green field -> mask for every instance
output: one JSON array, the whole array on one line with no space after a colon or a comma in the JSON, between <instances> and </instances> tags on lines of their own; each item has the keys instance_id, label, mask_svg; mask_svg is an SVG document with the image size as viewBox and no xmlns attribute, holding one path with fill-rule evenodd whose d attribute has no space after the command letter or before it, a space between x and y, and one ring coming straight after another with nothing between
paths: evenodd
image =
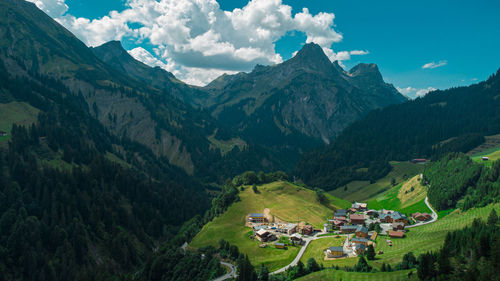
<instances>
[{"instance_id":1,"label":"green field","mask_svg":"<svg viewBox=\"0 0 500 281\"><path fill-rule=\"evenodd\" d=\"M332 246L342 246L344 241L346 237L341 235L339 238L333 237L323 238L312 241L311 242L308 247L301 259L301 260L305 265L310 257L315 258L318 263L323 262L324 254L325 250Z\"/></svg>"},{"instance_id":2,"label":"green field","mask_svg":"<svg viewBox=\"0 0 500 281\"><path fill-rule=\"evenodd\" d=\"M500 146L496 146L498 147L494 147L482 152L472 156L471 157L472 160L479 163L483 163L488 166L491 166L493 162L499 160L500 158ZM483 161L481 157L485 156L489 158L487 161Z\"/></svg>"},{"instance_id":3,"label":"green field","mask_svg":"<svg viewBox=\"0 0 500 281\"><path fill-rule=\"evenodd\" d=\"M330 269L326 269L321 271L313 273L297 279L295 280L306 281L326 280L335 281L340 281L338 280L347 281L389 281L412 280L418 280L418 277L416 273L416 269L390 272L367 273L353 272L347 272L340 270ZM412 279L408 278L409 271L413 272Z\"/></svg>"},{"instance_id":4,"label":"green field","mask_svg":"<svg viewBox=\"0 0 500 281\"><path fill-rule=\"evenodd\" d=\"M379 210L383 209L394 210L407 214L418 212L426 212L431 213L431 210L427 206L424 201L427 194L427 187L420 185L419 176L416 176L404 183L391 188L378 196L374 199L367 201L367 205L369 209L374 209Z\"/></svg>"},{"instance_id":5,"label":"green field","mask_svg":"<svg viewBox=\"0 0 500 281\"><path fill-rule=\"evenodd\" d=\"M416 255L429 251L437 250L442 246L447 232L463 228L467 225L471 224L474 218L486 219L492 208L496 209L497 213L500 212L500 203L499 203L482 208L475 208L463 213L457 210L433 223L415 228L409 230L404 238L400 239L395 238L391 238L392 246L388 246L385 241L387 237L381 235L377 236L375 249L377 252L381 250L385 253L376 256L376 260L368 262L369 264L379 269L383 262L393 264L401 262L403 255L411 251ZM314 250L309 254L309 247L304 255L315 258L318 263L322 263L325 267L336 266L342 267L345 266L352 266L357 263L358 258L341 259L330 261L324 261L324 255ZM315 246L315 243L322 243L321 239L310 242L311 249L324 247L320 245ZM308 281L314 279L304 279ZM357 279L348 279L352 281ZM368 279L359 279L363 281Z\"/></svg>"},{"instance_id":6,"label":"green field","mask_svg":"<svg viewBox=\"0 0 500 281\"><path fill-rule=\"evenodd\" d=\"M422 172L425 166L408 162L399 162L393 161L389 163L392 165L393 169L388 175L372 184L368 181L354 181L349 183L346 190L342 187L329 192L333 196L344 199L348 201L363 201L375 197L379 194L391 188L391 181L394 177L397 183L401 183L405 181L404 177L410 178Z\"/></svg>"},{"instance_id":7,"label":"green field","mask_svg":"<svg viewBox=\"0 0 500 281\"><path fill-rule=\"evenodd\" d=\"M33 107L26 103L22 102L9 102L11 103L1 104L0 102L0 131L6 131L9 135L0 138L0 146L5 144L10 138L10 132L13 124L24 125L30 125L36 121L39 110Z\"/></svg>"},{"instance_id":8,"label":"green field","mask_svg":"<svg viewBox=\"0 0 500 281\"><path fill-rule=\"evenodd\" d=\"M351 203L326 195L330 202L327 206L322 205L317 202L315 193L311 190L286 182L275 182L257 187L260 193L255 194L249 186L239 193L240 201L232 204L225 213L206 224L189 245L194 248L210 245L217 246L220 239L224 239L239 247L240 251L248 255L251 261L255 265L265 264L271 271L284 266L291 262L299 251L299 247L290 247L286 250L276 249L272 247L264 248L259 248L259 242L251 240L247 235L252 229L245 226L245 217L250 213L263 212L267 207L271 215L280 220L290 222L304 221L316 227L322 227L327 218L332 217L332 210L336 208L346 208Z\"/></svg>"}]
</instances>

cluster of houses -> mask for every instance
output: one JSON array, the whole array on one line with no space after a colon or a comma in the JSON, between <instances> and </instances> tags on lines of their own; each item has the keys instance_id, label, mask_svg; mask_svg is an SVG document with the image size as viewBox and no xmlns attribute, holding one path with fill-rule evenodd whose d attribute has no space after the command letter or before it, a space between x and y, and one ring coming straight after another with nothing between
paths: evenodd
<instances>
[{"instance_id":1,"label":"cluster of houses","mask_svg":"<svg viewBox=\"0 0 500 281\"><path fill-rule=\"evenodd\" d=\"M303 239L303 235L311 235L320 230L315 229L310 225L306 225L299 229L298 224L292 223L269 223L264 214L260 213L251 213L248 217L248 222L252 223L253 233L253 237L257 240L264 243L278 240L279 236L285 235L295 244L301 245L304 241ZM278 242L273 244L277 248L284 248L286 244ZM262 246L266 246L263 243Z\"/></svg>"},{"instance_id":2,"label":"cluster of houses","mask_svg":"<svg viewBox=\"0 0 500 281\"><path fill-rule=\"evenodd\" d=\"M405 227L410 223L410 219L405 215L397 211L389 210L367 210L367 204L356 202L347 210L344 209L336 210L333 215L333 219L329 219L327 224L324 225L324 232L334 231L340 234L355 234L350 243L352 251L357 255L365 253L368 246L371 242L375 240L378 234L374 231L370 234L366 226L375 223L379 223L386 228L383 233L393 238L403 238L405 234ZM346 250L350 247L331 247L325 251L328 258L338 258L346 255ZM413 213L412 218L416 221L427 221L433 217L427 213Z\"/></svg>"}]
</instances>

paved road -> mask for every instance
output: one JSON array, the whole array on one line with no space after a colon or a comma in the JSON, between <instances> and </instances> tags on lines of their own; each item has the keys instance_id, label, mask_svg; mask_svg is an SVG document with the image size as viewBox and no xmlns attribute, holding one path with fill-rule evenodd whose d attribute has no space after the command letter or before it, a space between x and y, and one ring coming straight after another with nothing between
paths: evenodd
<instances>
[{"instance_id":1,"label":"paved road","mask_svg":"<svg viewBox=\"0 0 500 281\"><path fill-rule=\"evenodd\" d=\"M423 225L429 224L434 222L438 219L438 215L428 201L428 197L425 198L425 203L432 212L431 217L432 215L432 219L428 221L420 222L410 226L406 226L406 228L410 228L417 227Z\"/></svg>"},{"instance_id":2,"label":"paved road","mask_svg":"<svg viewBox=\"0 0 500 281\"><path fill-rule=\"evenodd\" d=\"M285 271L290 267L297 266L298 262L302 257L308 246L311 241L324 238L328 238L333 236L335 235L328 236L324 236L318 237L318 235L325 234L325 232L321 232L319 233L318 233L312 237L304 238L305 243L300 250L298 254L292 262L286 266L275 271L270 273L271 274L276 274L281 273Z\"/></svg>"},{"instance_id":3,"label":"paved road","mask_svg":"<svg viewBox=\"0 0 500 281\"><path fill-rule=\"evenodd\" d=\"M233 265L232 264L221 261L221 264L230 268L231 271L228 273L218 278L213 280L214 281L221 281L226 280L232 278L236 278L237 276L236 271L236 267Z\"/></svg>"}]
</instances>

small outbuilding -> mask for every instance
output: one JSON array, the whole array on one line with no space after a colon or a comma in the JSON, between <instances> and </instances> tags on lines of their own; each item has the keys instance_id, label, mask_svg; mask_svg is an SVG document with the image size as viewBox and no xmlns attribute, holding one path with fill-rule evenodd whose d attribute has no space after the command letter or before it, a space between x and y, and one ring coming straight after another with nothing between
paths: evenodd
<instances>
[{"instance_id":1,"label":"small outbuilding","mask_svg":"<svg viewBox=\"0 0 500 281\"><path fill-rule=\"evenodd\" d=\"M275 248L282 249L286 248L285 247L285 244L284 243L276 242L278 243L274 243Z\"/></svg>"},{"instance_id":2,"label":"small outbuilding","mask_svg":"<svg viewBox=\"0 0 500 281\"><path fill-rule=\"evenodd\" d=\"M389 230L388 235L389 237L398 238L403 238L405 234L404 232L400 231Z\"/></svg>"}]
</instances>

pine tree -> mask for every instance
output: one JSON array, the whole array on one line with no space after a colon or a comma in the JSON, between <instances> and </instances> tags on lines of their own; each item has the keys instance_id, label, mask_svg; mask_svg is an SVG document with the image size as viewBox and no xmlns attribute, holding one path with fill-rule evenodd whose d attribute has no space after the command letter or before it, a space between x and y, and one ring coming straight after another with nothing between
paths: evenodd
<instances>
[{"instance_id":1,"label":"pine tree","mask_svg":"<svg viewBox=\"0 0 500 281\"><path fill-rule=\"evenodd\" d=\"M374 260L375 258L376 253L375 252L373 245L370 244L368 247L366 255L368 260Z\"/></svg>"},{"instance_id":2,"label":"pine tree","mask_svg":"<svg viewBox=\"0 0 500 281\"><path fill-rule=\"evenodd\" d=\"M321 269L320 267L314 258L309 258L307 264L307 271L310 272L315 272L320 270Z\"/></svg>"},{"instance_id":3,"label":"pine tree","mask_svg":"<svg viewBox=\"0 0 500 281\"><path fill-rule=\"evenodd\" d=\"M488 225L496 225L496 224L498 221L498 216L495 210L496 209L492 209L492 210L489 215L487 221Z\"/></svg>"},{"instance_id":4,"label":"pine tree","mask_svg":"<svg viewBox=\"0 0 500 281\"><path fill-rule=\"evenodd\" d=\"M263 265L265 264L261 264L261 267L259 271L258 278L259 281L268 281L269 279L269 272L266 266Z\"/></svg>"}]
</instances>

